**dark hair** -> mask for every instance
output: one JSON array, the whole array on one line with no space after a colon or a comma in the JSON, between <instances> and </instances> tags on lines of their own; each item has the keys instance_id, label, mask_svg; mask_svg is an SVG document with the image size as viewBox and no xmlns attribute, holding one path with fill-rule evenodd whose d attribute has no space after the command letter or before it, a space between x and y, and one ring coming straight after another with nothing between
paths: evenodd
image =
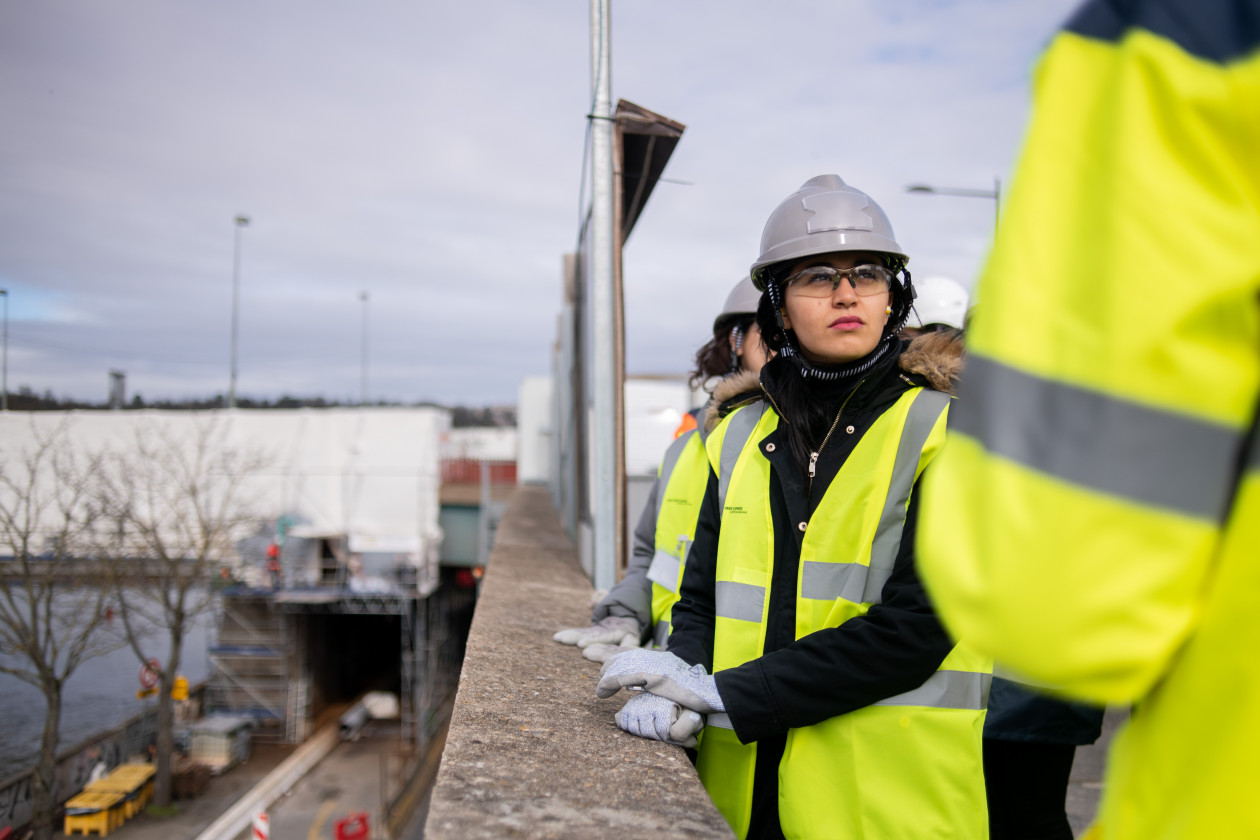
<instances>
[{"instance_id":1,"label":"dark hair","mask_svg":"<svg viewBox=\"0 0 1260 840\"><path fill-rule=\"evenodd\" d=\"M738 363L731 349L730 338L733 328L738 327L743 334L754 321L754 315L743 315L733 318L728 318L722 328L716 331L712 339L699 348L695 357L695 367L688 381L691 388L695 388L712 378L725 376L738 367Z\"/></svg>"}]
</instances>

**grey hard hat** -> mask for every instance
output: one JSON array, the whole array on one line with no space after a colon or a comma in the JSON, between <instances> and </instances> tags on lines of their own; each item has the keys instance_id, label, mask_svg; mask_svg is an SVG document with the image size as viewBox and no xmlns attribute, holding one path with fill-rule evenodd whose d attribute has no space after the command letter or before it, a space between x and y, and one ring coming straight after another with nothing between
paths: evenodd
<instances>
[{"instance_id":1,"label":"grey hard hat","mask_svg":"<svg viewBox=\"0 0 1260 840\"><path fill-rule=\"evenodd\" d=\"M766 269L774 264L837 251L872 251L895 255L908 262L908 257L895 239L891 225L884 211L867 194L848 185L836 174L825 174L810 179L778 206L770 216L763 230L760 255L751 268L751 279L759 290L764 290Z\"/></svg>"},{"instance_id":2,"label":"grey hard hat","mask_svg":"<svg viewBox=\"0 0 1260 840\"><path fill-rule=\"evenodd\" d=\"M714 321L713 330L715 335L726 328L733 320L745 315L755 315L759 304L761 293L753 284L750 277L745 277L736 284L729 294L721 311Z\"/></svg>"}]
</instances>

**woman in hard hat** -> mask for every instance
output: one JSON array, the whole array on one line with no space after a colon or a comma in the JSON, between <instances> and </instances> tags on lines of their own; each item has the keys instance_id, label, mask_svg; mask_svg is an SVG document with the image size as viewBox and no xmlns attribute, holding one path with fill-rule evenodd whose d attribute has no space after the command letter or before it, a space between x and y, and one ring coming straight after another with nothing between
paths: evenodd
<instances>
[{"instance_id":1,"label":"woman in hard hat","mask_svg":"<svg viewBox=\"0 0 1260 840\"><path fill-rule=\"evenodd\" d=\"M553 636L556 641L581 647L584 657L601 663L619 651L649 642L663 648L670 629L669 612L677 597L679 583L706 486L709 468L704 448L705 430L698 428L695 411L687 414L663 460L635 531L633 555L624 576L592 610L591 627L562 629ZM690 386L704 385L717 395L718 404L744 391L757 389L757 376L767 356L755 315L760 293L746 277L734 286L713 323L712 338L697 351Z\"/></svg>"},{"instance_id":2,"label":"woman in hard hat","mask_svg":"<svg viewBox=\"0 0 1260 840\"><path fill-rule=\"evenodd\" d=\"M756 320L775 356L759 377L766 398L729 414L707 439L711 473L666 652L630 650L605 664L597 692L607 697L621 687L643 688L617 717L634 721L636 734L681 734L706 714L696 769L719 809L740 838L983 838L988 835L980 742L990 665L949 639L919 581L913 560L918 478L943 445L951 379L961 364L961 346L949 333L926 334L905 345L899 335L915 299L906 259L880 206L833 174L813 178L779 205L766 224L752 278L763 293ZM723 446L725 434L751 423L749 441L733 454Z\"/></svg>"}]
</instances>

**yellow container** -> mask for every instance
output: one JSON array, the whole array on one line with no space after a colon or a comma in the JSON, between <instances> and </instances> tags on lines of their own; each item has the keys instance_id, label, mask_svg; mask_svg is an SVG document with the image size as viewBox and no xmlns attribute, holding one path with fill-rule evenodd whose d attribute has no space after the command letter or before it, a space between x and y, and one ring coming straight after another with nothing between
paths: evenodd
<instances>
[{"instance_id":1,"label":"yellow container","mask_svg":"<svg viewBox=\"0 0 1260 840\"><path fill-rule=\"evenodd\" d=\"M113 770L105 777L89 784L84 788L85 792L123 795L123 801L116 806L120 811L124 819L129 819L141 811L152 798L153 780L156 770L155 766L150 764L123 764Z\"/></svg>"},{"instance_id":2,"label":"yellow container","mask_svg":"<svg viewBox=\"0 0 1260 840\"><path fill-rule=\"evenodd\" d=\"M125 818L124 814L125 794L103 791L84 791L67 801L64 831L67 836L77 833L85 835L95 833L103 837L116 828L121 826Z\"/></svg>"}]
</instances>

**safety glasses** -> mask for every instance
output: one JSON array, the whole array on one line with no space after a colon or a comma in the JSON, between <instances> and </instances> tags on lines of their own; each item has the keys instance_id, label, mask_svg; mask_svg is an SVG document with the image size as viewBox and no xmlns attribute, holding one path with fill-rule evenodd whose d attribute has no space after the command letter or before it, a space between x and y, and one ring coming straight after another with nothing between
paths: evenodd
<instances>
[{"instance_id":1,"label":"safety glasses","mask_svg":"<svg viewBox=\"0 0 1260 840\"><path fill-rule=\"evenodd\" d=\"M814 266L802 269L787 277L786 286L790 293L807 297L832 297L842 280L847 280L858 296L869 296L887 292L890 288L894 275L885 266L874 264L863 264L846 269L839 269L825 265Z\"/></svg>"}]
</instances>

